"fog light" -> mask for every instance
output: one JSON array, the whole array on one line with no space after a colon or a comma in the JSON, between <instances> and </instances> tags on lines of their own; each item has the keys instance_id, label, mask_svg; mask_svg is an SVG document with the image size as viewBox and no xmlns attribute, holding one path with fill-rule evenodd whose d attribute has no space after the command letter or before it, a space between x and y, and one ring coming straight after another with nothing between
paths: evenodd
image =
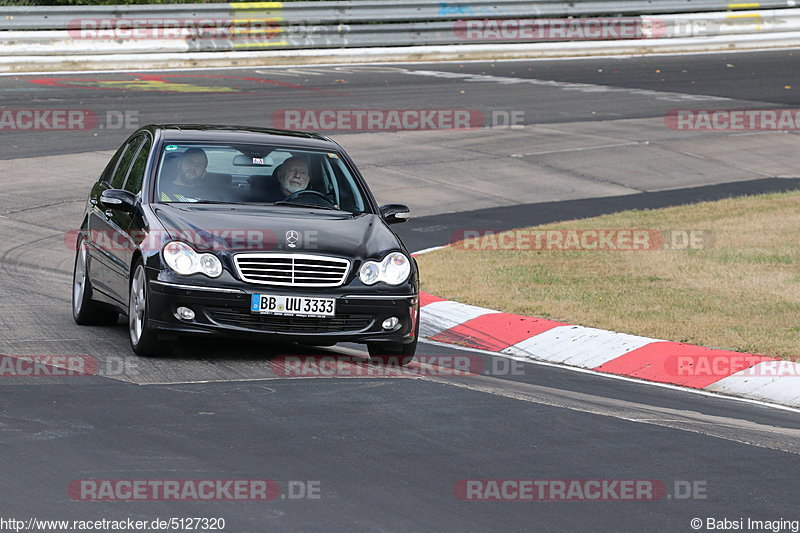
<instances>
[{"instance_id":1,"label":"fog light","mask_svg":"<svg viewBox=\"0 0 800 533\"><path fill-rule=\"evenodd\" d=\"M390 317L383 321L382 326L383 330L390 330L396 328L399 323L399 319L396 317Z\"/></svg>"},{"instance_id":2,"label":"fog light","mask_svg":"<svg viewBox=\"0 0 800 533\"><path fill-rule=\"evenodd\" d=\"M179 319L186 320L192 320L196 317L194 311L187 307L178 307L177 310L176 315Z\"/></svg>"}]
</instances>

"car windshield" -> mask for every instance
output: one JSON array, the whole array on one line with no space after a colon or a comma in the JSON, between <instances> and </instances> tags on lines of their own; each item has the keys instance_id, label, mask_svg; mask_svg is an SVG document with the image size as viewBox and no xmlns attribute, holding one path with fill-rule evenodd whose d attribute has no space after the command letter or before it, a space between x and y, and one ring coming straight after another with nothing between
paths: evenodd
<instances>
[{"instance_id":1,"label":"car windshield","mask_svg":"<svg viewBox=\"0 0 800 533\"><path fill-rule=\"evenodd\" d=\"M338 153L273 146L187 143L165 145L161 153L157 182L156 199L161 202L230 203L287 205L346 211L355 214L365 212L365 199L356 181Z\"/></svg>"}]
</instances>

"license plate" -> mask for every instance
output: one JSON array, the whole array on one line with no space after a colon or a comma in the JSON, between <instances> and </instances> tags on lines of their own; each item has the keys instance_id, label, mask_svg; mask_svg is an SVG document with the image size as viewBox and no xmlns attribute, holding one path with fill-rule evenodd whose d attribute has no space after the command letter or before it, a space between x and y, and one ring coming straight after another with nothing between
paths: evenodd
<instances>
[{"instance_id":1,"label":"license plate","mask_svg":"<svg viewBox=\"0 0 800 533\"><path fill-rule=\"evenodd\" d=\"M281 295L257 294L253 294L251 298L251 313L296 316L305 316L328 317L334 316L335 312L335 298L323 298L301 297Z\"/></svg>"}]
</instances>

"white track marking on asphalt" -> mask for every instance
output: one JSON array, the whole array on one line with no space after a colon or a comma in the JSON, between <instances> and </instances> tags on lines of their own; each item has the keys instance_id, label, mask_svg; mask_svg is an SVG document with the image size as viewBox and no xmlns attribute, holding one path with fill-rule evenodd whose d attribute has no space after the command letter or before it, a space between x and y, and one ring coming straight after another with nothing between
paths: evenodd
<instances>
[{"instance_id":1,"label":"white track marking on asphalt","mask_svg":"<svg viewBox=\"0 0 800 533\"><path fill-rule=\"evenodd\" d=\"M652 425L685 431L759 447L800 454L800 429L787 428L761 424L746 420L710 415L698 412L674 409L610 398L481 375L436 377L438 368L425 363L417 363L421 368L429 370L428 374L400 376L404 379L414 379L453 386L502 397L620 419L631 422ZM663 384L654 383L544 362L522 360L526 363L560 368L610 378L709 396L718 399L724 399L795 412L799 410L753 400L727 397L712 393ZM243 378L140 383L139 385L186 385L226 382L292 381L282 377L265 377L261 378ZM369 356L364 352L353 348L336 346L323 351L360 356L367 362ZM516 359L504 354L458 347L463 350ZM425 343L447 347L452 345L420 339ZM384 377L378 385L388 384ZM331 379L322 377L306 379Z\"/></svg>"},{"instance_id":2,"label":"white track marking on asphalt","mask_svg":"<svg viewBox=\"0 0 800 533\"><path fill-rule=\"evenodd\" d=\"M670 428L700 434L753 446L796 454L800 454L800 429L761 424L747 420L705 414L699 412L668 408L525 383L488 376L461 376L444 378L425 377L430 381L513 399L625 420L631 422Z\"/></svg>"},{"instance_id":3,"label":"white track marking on asphalt","mask_svg":"<svg viewBox=\"0 0 800 533\"><path fill-rule=\"evenodd\" d=\"M439 246L435 246L430 248L423 249L412 253L412 256L416 256L421 255L435 251L441 249L445 248L449 245L443 245Z\"/></svg>"},{"instance_id":4,"label":"white track marking on asphalt","mask_svg":"<svg viewBox=\"0 0 800 533\"><path fill-rule=\"evenodd\" d=\"M415 375L398 375L389 377L379 376L375 377L355 375L343 375L339 376L306 376L292 377L280 376L270 377L248 378L213 379L205 380L188 380L140 383L127 381L122 379L117 380L130 384L144 386L160 385L161 386L191 384L189 385L200 384L231 383L250 383L266 381L280 381L284 382L306 380L337 380L341 379L350 380L379 379L424 379L424 377ZM111 379L117 379L112 376L99 376Z\"/></svg>"},{"instance_id":5,"label":"white track marking on asphalt","mask_svg":"<svg viewBox=\"0 0 800 533\"><path fill-rule=\"evenodd\" d=\"M756 131L746 132L730 133L729 136L732 137L756 136L763 135L784 135L797 134L796 132L790 131L779 131L771 130L769 131Z\"/></svg>"},{"instance_id":6,"label":"white track marking on asphalt","mask_svg":"<svg viewBox=\"0 0 800 533\"><path fill-rule=\"evenodd\" d=\"M573 325L567 325L553 328L502 350L503 353L546 360L552 362L573 365L585 368L595 368L630 351L657 341L656 339Z\"/></svg>"},{"instance_id":7,"label":"white track marking on asphalt","mask_svg":"<svg viewBox=\"0 0 800 533\"><path fill-rule=\"evenodd\" d=\"M418 66L424 64L452 64L481 63L543 62L564 61L588 61L595 60L667 57L714 55L727 56L734 54L758 53L800 50L797 46L757 49L740 49L720 51L698 51L632 54L613 54L598 56L591 56L581 55L562 57L505 58L492 60L482 59L463 59L413 62L405 61L372 61L344 63L294 64L282 65L210 67L168 68L127 70L102 69L86 70L71 70L28 72L12 72L0 73L0 77L12 77L71 74L97 74L135 72L174 72L228 70L253 70L257 72L261 70L274 70L312 68L330 68L360 66L402 65Z\"/></svg>"},{"instance_id":8,"label":"white track marking on asphalt","mask_svg":"<svg viewBox=\"0 0 800 533\"><path fill-rule=\"evenodd\" d=\"M777 404L755 399L738 397L707 390L690 388L671 384L647 381L622 375L605 373L593 370L544 361L535 360L510 354L461 346L457 346L447 343L420 338L419 342L463 351L467 351L512 359L528 364L558 368L566 371L589 374L598 377L629 382L647 386L662 388L698 395L714 398L718 400L726 400L757 405L763 407L796 413L800 415L800 408Z\"/></svg>"},{"instance_id":9,"label":"white track marking on asphalt","mask_svg":"<svg viewBox=\"0 0 800 533\"><path fill-rule=\"evenodd\" d=\"M515 158L520 158L528 156L533 156L554 154L576 152L590 151L594 150L633 146L650 145L651 141L634 141L632 142L619 143L573 148L533 152L528 152L520 154L511 154L510 157Z\"/></svg>"},{"instance_id":10,"label":"white track marking on asphalt","mask_svg":"<svg viewBox=\"0 0 800 533\"><path fill-rule=\"evenodd\" d=\"M800 454L800 430L760 424L750 421L704 414L698 412L673 409L525 383L489 376L476 375L449 377L434 377L437 369L425 363L417 363L420 367L430 370L429 375L411 376L401 376L405 379L414 379L464 388L497 396L625 420L631 422L670 428L704 435L759 447ZM590 374L597 376L703 395L720 400L729 400L798 413L800 410L759 401L725 396L714 393L671 385L655 383L573 367L538 361L533 361L487 351L457 347L461 350L520 360L528 364L535 364ZM134 383L140 385L186 385L225 382L292 381L284 377L240 378L229 379ZM368 362L368 355L363 351L343 346L323 350L325 351L360 356ZM420 339L423 343L452 348L449 344ZM389 384L381 378L381 385ZM331 379L322 377L304 379Z\"/></svg>"},{"instance_id":11,"label":"white track marking on asphalt","mask_svg":"<svg viewBox=\"0 0 800 533\"><path fill-rule=\"evenodd\" d=\"M526 78L510 77L426 70L407 70L404 74L440 78L461 80L467 82L486 82L504 85L515 84L526 84L549 87L563 90L590 93L626 93L631 95L652 97L656 99L675 102L696 101L721 101L730 100L729 98L714 96L658 91L605 85Z\"/></svg>"},{"instance_id":12,"label":"white track marking on asphalt","mask_svg":"<svg viewBox=\"0 0 800 533\"><path fill-rule=\"evenodd\" d=\"M432 336L467 321L483 315L497 313L500 311L488 310L484 308L451 301L437 301L420 308L420 336Z\"/></svg>"}]
</instances>

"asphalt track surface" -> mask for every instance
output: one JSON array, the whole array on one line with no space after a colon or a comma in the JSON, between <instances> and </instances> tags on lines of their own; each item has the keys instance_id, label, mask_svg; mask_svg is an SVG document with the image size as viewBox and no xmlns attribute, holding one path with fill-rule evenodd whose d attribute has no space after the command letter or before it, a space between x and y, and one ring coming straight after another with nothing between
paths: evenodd
<instances>
[{"instance_id":1,"label":"asphalt track surface","mask_svg":"<svg viewBox=\"0 0 800 533\"><path fill-rule=\"evenodd\" d=\"M139 124L197 121L218 124L241 124L270 127L272 113L283 109L352 108L388 109L445 108L476 109L488 115L493 110L525 111L525 124L551 124L575 120L600 121L622 117L629 119L661 116L673 108L775 108L796 106L800 89L800 51L541 61L511 61L329 67L201 70L166 72L88 74L49 74L0 77L3 108L87 109L96 112L103 123L107 112L137 112ZM116 130L109 123L107 128L51 135L43 145L41 132L4 132L0 159L116 149L131 130ZM541 85L474 82L402 72L406 70L442 72L605 86L629 90L610 95L593 87L564 91ZM670 93L678 97L637 94L636 90ZM693 95L707 99L686 98Z\"/></svg>"},{"instance_id":2,"label":"asphalt track surface","mask_svg":"<svg viewBox=\"0 0 800 533\"><path fill-rule=\"evenodd\" d=\"M188 341L173 358L144 359L129 355L126 327L88 328L74 326L68 309L72 253L63 246L63 232L73 227L91 180L51 185L52 175L34 176L27 187L8 173L16 159L114 149L130 131L97 130L84 132L3 132L0 191L0 268L0 354L87 354L101 363L97 377L3 378L0 436L5 454L0 473L3 518L82 519L225 517L227 531L692 531L691 518L797 520L800 417L796 412L536 364L523 364L508 373L509 360L424 342L418 355L476 357L486 372L471 376L447 376L423 364L412 377L283 378L269 364L282 355L366 354L355 344L328 349L293 346ZM253 87L254 70L191 72L206 77L202 83L241 88L235 97L215 92L174 92L76 86L74 79L123 81L121 74L0 77L2 106L139 111L139 122L162 121L267 124L275 109L330 107L409 108L434 107L523 110L528 124L656 119L675 107L773 108L798 106L797 52L784 52L676 57L392 66L397 68L587 84L584 91L539 84L476 82L396 71L266 69L275 80L305 87ZM399 228L412 250L445 243L452 229L477 220L490 227L513 227L637 207L654 207L763 191L797 189L799 176L764 172L762 177L651 190L645 186L622 194L501 206L421 217ZM73 500L66 491L71 481L81 479L270 479L280 483L285 497L290 483L311 482L319 486L319 499L278 498L265 502L90 502ZM461 501L453 489L463 479L658 479L671 495L657 501L490 502ZM705 489L686 500L674 490L688 481ZM60 85L31 83L32 78L56 78ZM344 145L361 134L340 135ZM599 91L597 86L631 90ZM367 367L355 361L352 371Z\"/></svg>"}]
</instances>

